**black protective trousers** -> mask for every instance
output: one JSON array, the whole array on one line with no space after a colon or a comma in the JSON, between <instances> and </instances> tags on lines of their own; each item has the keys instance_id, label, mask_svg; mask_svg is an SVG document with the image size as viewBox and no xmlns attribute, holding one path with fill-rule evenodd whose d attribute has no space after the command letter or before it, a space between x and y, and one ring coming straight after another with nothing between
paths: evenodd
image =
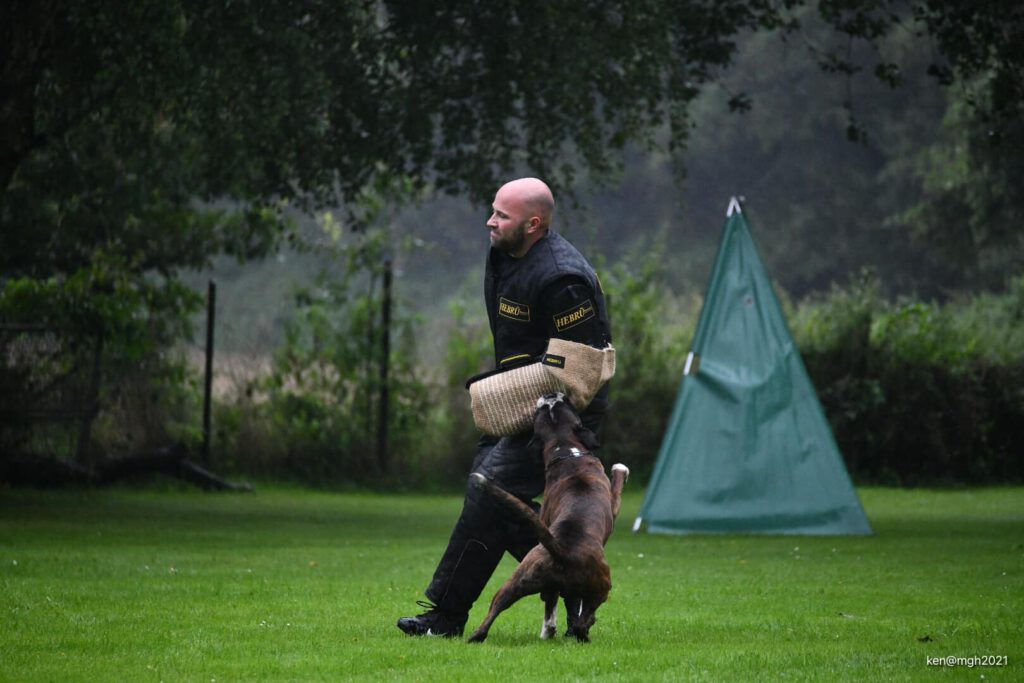
<instances>
[{"instance_id":1,"label":"black protective trousers","mask_svg":"<svg viewBox=\"0 0 1024 683\"><path fill-rule=\"evenodd\" d=\"M428 599L441 609L454 614L466 614L483 590L506 551L520 561L538 542L536 536L487 494L468 482L463 508L430 584L425 593ZM545 480L541 448L530 445L532 433L526 433L498 439L484 437L480 442L471 470L482 474L539 511L539 505L531 501L543 492Z\"/></svg>"}]
</instances>

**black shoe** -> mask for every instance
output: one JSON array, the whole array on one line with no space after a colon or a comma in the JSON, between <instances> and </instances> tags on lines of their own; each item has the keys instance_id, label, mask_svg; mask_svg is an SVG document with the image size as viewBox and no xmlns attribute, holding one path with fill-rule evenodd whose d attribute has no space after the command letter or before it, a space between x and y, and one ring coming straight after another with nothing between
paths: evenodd
<instances>
[{"instance_id":1,"label":"black shoe","mask_svg":"<svg viewBox=\"0 0 1024 683\"><path fill-rule=\"evenodd\" d=\"M419 606L426 607L427 611L414 617L403 617L398 620L397 627L409 636L423 636L460 637L463 633L464 627L468 618L468 614L454 614L441 609L430 603L418 601Z\"/></svg>"}]
</instances>

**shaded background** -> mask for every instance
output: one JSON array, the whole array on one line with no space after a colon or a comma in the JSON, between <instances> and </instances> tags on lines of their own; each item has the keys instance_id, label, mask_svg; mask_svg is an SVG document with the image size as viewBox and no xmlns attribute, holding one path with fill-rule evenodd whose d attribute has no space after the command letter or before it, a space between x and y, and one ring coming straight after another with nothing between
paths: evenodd
<instances>
[{"instance_id":1,"label":"shaded background","mask_svg":"<svg viewBox=\"0 0 1024 683\"><path fill-rule=\"evenodd\" d=\"M1020 480L1024 361L1022 253L1022 9L1013 3L816 2L767 6L756 2L398 3L153 2L131 6L13 2L4 11L0 327L3 356L0 450L7 471L45 471L37 463L70 463L87 480L107 463L174 445L192 456L212 441L208 467L258 477L281 477L330 486L459 486L475 439L461 382L491 362L480 289L489 199L502 181L529 173L549 180L559 197L556 225L594 261L610 294L622 369L605 442L642 477L653 460L676 390L730 196L743 196L752 229L854 477L886 483ZM218 283L213 431L202 429L203 299L210 278Z\"/></svg>"}]
</instances>

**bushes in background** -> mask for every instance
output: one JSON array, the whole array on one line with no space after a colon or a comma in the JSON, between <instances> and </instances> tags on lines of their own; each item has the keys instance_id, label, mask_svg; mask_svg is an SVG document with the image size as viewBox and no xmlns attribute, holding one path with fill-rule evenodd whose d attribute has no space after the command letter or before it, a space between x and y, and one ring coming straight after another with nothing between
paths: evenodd
<instances>
[{"instance_id":1,"label":"bushes in background","mask_svg":"<svg viewBox=\"0 0 1024 683\"><path fill-rule=\"evenodd\" d=\"M853 478L857 481L898 485L1019 482L1024 478L1024 277L1014 278L1005 294L987 294L942 305L909 301L887 302L880 297L878 287L870 275L863 275L846 289L834 289L829 296L802 305L791 326Z\"/></svg>"},{"instance_id":2,"label":"bushes in background","mask_svg":"<svg viewBox=\"0 0 1024 683\"><path fill-rule=\"evenodd\" d=\"M430 331L444 341L436 346L437 358L424 358L424 323L395 307L390 360L390 466L382 468L375 452L380 394L380 243L370 240L348 253L342 276L326 277L297 294L293 317L269 369L215 398L213 467L251 476L294 479L319 485L460 488L474 453L476 435L464 381L493 363L487 319L480 300L453 296L447 318ZM884 300L872 275L863 274L846 286L787 309L791 328L851 473L857 482L901 485L1022 482L1024 471L1024 276L1011 280L1007 291L938 303ZM676 396L700 309L700 300L687 301L668 296L656 264L650 260L633 269L624 263L601 271L611 311L619 365L611 396L612 405L602 438L606 456L629 464L638 482L649 478ZM118 457L175 439L199 448L199 378L170 353L146 354L105 348L106 368L118 367L116 384L107 382L89 448L98 458ZM68 431L36 429L40 433L19 447L9 438L4 453L52 450L42 435ZM6 311L19 300L8 282ZM64 457L69 446L61 444L51 454Z\"/></svg>"},{"instance_id":3,"label":"bushes in background","mask_svg":"<svg viewBox=\"0 0 1024 683\"><path fill-rule=\"evenodd\" d=\"M1008 291L942 304L884 300L874 279L865 274L846 287L788 309L792 330L853 477L859 482L898 485L1024 482L1024 277L1013 281ZM371 355L372 304L356 292L327 294L322 289L317 299L306 298L277 357L274 371L255 388L257 399L221 405L216 416L218 452L237 469L256 475L287 476L314 483L439 488L461 488L472 457L476 437L463 380L492 364L490 338L482 305L456 297L449 305L450 319L441 358L418 364L433 371L416 370L413 340L424 328L411 318L404 321L406 344L396 343L393 355L392 469L381 473L374 463L373 402L365 400L377 381L366 361ZM655 265L633 269L622 265L601 272L612 313L618 368L611 395L612 406L602 438L606 457L628 463L640 483L649 478L676 395L701 304L667 297Z\"/></svg>"},{"instance_id":4,"label":"bushes in background","mask_svg":"<svg viewBox=\"0 0 1024 683\"><path fill-rule=\"evenodd\" d=\"M383 347L382 300L388 235L370 231L351 247L338 248L335 271L321 273L311 286L296 291L293 317L286 322L284 340L275 352L269 373L251 380L245 390L220 407L217 435L219 451L232 467L258 476L291 478L314 485L373 485L417 481L416 457L425 436L434 390L417 365L415 338L418 320L397 310L390 320L387 387L381 375ZM378 450L378 432L382 418L380 398L385 387L388 393L386 458Z\"/></svg>"},{"instance_id":5,"label":"bushes in background","mask_svg":"<svg viewBox=\"0 0 1024 683\"><path fill-rule=\"evenodd\" d=\"M611 406L601 438L607 459L628 464L636 481L646 481L652 471L666 426L678 392L686 356L690 348L700 307L696 302L682 303L666 295L654 261L651 260L636 270L620 265L604 273L602 279L609 302L616 356L616 376L612 381Z\"/></svg>"},{"instance_id":6,"label":"bushes in background","mask_svg":"<svg viewBox=\"0 0 1024 683\"><path fill-rule=\"evenodd\" d=\"M376 297L366 283L334 279L298 294L295 316L286 327L285 341L275 354L272 371L217 406L215 449L221 462L252 476L291 477L308 483L439 488L461 488L473 458L477 432L472 419L465 379L493 366L493 351L484 308L479 301L455 295L448 304L447 338L436 361L425 360L412 342L426 327L412 318L403 318L404 343L393 344L391 363L391 469L381 472L374 460L377 378L377 338L374 333ZM621 265L604 273L604 284L612 309L619 368L612 391L612 407L602 440L615 459L627 462L641 480L650 473L675 395L699 306L666 298L653 261L635 271Z\"/></svg>"},{"instance_id":7,"label":"bushes in background","mask_svg":"<svg viewBox=\"0 0 1024 683\"><path fill-rule=\"evenodd\" d=\"M202 298L173 277L156 273L138 274L140 253L128 258L113 246L91 252L83 265L70 273L42 276L0 277L0 462L30 456L76 459L83 466L138 453L175 441L195 442L200 438L188 405L197 387L184 358L170 349L192 333L189 316L201 308Z\"/></svg>"}]
</instances>

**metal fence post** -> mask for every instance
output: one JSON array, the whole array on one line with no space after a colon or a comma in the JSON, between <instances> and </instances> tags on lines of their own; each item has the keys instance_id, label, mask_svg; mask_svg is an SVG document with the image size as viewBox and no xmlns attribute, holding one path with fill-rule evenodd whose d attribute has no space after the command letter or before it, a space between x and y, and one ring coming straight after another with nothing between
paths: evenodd
<instances>
[{"instance_id":1,"label":"metal fence post","mask_svg":"<svg viewBox=\"0 0 1024 683\"><path fill-rule=\"evenodd\" d=\"M379 371L379 380L380 386L378 416L377 453L379 470L385 474L388 470L389 382L390 342L392 284L392 263L389 257L384 263L381 323L381 351Z\"/></svg>"},{"instance_id":2,"label":"metal fence post","mask_svg":"<svg viewBox=\"0 0 1024 683\"><path fill-rule=\"evenodd\" d=\"M203 432L202 457L204 464L210 465L211 417L211 405L214 335L215 318L216 286L215 282L211 279L208 284L207 320L205 362L204 402L203 407Z\"/></svg>"}]
</instances>

